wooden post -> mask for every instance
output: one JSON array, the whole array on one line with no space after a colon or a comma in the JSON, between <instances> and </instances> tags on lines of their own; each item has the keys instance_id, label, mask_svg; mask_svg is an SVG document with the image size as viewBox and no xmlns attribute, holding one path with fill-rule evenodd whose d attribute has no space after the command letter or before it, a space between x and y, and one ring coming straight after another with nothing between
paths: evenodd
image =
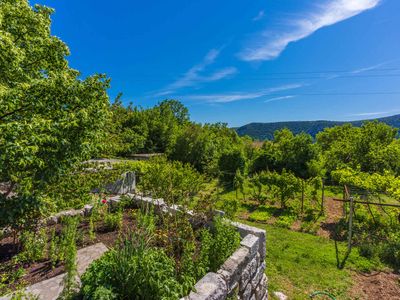
<instances>
[{"instance_id":1,"label":"wooden post","mask_svg":"<svg viewBox=\"0 0 400 300\"><path fill-rule=\"evenodd\" d=\"M321 213L324 214L324 187L325 189L324 179L322 179L322 189L321 204Z\"/></svg>"},{"instance_id":2,"label":"wooden post","mask_svg":"<svg viewBox=\"0 0 400 300\"><path fill-rule=\"evenodd\" d=\"M302 189L301 204L301 215L303 215L304 207L304 187L305 189L304 184L304 179L300 180L302 181Z\"/></svg>"},{"instance_id":3,"label":"wooden post","mask_svg":"<svg viewBox=\"0 0 400 300\"><path fill-rule=\"evenodd\" d=\"M353 212L354 208L353 197L350 197L350 203L349 220L348 238L348 252L352 251L351 250L352 244L352 236L353 218Z\"/></svg>"}]
</instances>

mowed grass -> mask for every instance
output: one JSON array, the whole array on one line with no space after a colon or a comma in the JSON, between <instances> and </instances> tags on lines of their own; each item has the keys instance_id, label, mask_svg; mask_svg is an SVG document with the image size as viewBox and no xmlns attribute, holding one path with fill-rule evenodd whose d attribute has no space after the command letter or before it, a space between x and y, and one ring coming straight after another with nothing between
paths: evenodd
<instances>
[{"instance_id":1,"label":"mowed grass","mask_svg":"<svg viewBox=\"0 0 400 300\"><path fill-rule=\"evenodd\" d=\"M266 273L269 279L269 291L272 299L272 291L280 291L287 295L290 299L310 299L309 294L316 291L326 291L331 293L338 299L350 299L347 295L352 283L350 269L369 269L373 267L372 262L358 255L358 250L354 248L347 262L345 269L339 270L336 266L336 254L334 242L324 238L304 233L296 232L283 228L279 228L269 225L256 223L246 221L247 224L267 230L267 242ZM345 245L340 242L339 249L342 258L345 251ZM317 299L328 299L326 298L314 298Z\"/></svg>"}]
</instances>

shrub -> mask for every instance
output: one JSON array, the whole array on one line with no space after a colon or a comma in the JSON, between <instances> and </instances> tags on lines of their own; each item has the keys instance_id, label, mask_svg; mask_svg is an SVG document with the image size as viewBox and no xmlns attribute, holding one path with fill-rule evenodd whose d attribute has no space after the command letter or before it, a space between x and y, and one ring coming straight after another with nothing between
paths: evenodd
<instances>
[{"instance_id":1,"label":"shrub","mask_svg":"<svg viewBox=\"0 0 400 300\"><path fill-rule=\"evenodd\" d=\"M248 219L251 221L259 222L261 223L265 223L271 218L271 214L267 211L261 210L262 211L256 210L249 215Z\"/></svg>"},{"instance_id":2,"label":"shrub","mask_svg":"<svg viewBox=\"0 0 400 300\"><path fill-rule=\"evenodd\" d=\"M113 249L107 252L103 257L91 264L81 278L82 284L82 292L85 299L104 299L98 296L107 294L110 300L115 298L121 299L169 299L174 298L178 299L182 294L182 289L176 277L174 260L167 256L164 251L160 249L137 246L131 239L127 238L123 242L117 249Z\"/></svg>"},{"instance_id":3,"label":"shrub","mask_svg":"<svg viewBox=\"0 0 400 300\"><path fill-rule=\"evenodd\" d=\"M118 230L122 228L123 219L123 215L122 211L119 211L115 213L109 213L105 215L104 223L107 230L112 231L118 229Z\"/></svg>"},{"instance_id":4,"label":"shrub","mask_svg":"<svg viewBox=\"0 0 400 300\"><path fill-rule=\"evenodd\" d=\"M275 223L276 226L284 228L290 228L296 219L296 217L295 216L287 215L283 215L285 216L280 216Z\"/></svg>"},{"instance_id":5,"label":"shrub","mask_svg":"<svg viewBox=\"0 0 400 300\"><path fill-rule=\"evenodd\" d=\"M36 233L30 231L26 231L22 232L20 239L22 246L22 252L19 253L17 259L24 262L34 262L42 260L46 257L46 248L48 237L47 239L47 234L45 229L41 229Z\"/></svg>"},{"instance_id":6,"label":"shrub","mask_svg":"<svg viewBox=\"0 0 400 300\"><path fill-rule=\"evenodd\" d=\"M215 217L214 222L213 238L211 241L213 245L205 245L209 250L209 258L210 262L209 269L215 272L232 253L239 247L240 241L240 235L233 226L228 223L223 219L219 217ZM208 243L210 241L207 239Z\"/></svg>"},{"instance_id":7,"label":"shrub","mask_svg":"<svg viewBox=\"0 0 400 300\"><path fill-rule=\"evenodd\" d=\"M74 296L77 290L77 282L76 280L78 275L77 268L76 260L77 254L76 242L77 236L77 226L79 222L79 218L67 218L65 221L65 226L63 232L63 237L62 242L65 260L65 267L66 275L64 278L64 288L60 299L73 299Z\"/></svg>"}]
</instances>

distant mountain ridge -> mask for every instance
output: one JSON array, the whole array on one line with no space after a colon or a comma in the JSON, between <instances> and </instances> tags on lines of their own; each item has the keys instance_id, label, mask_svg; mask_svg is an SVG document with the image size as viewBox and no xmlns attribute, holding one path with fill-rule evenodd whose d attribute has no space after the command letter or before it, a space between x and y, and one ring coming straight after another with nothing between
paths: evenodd
<instances>
[{"instance_id":1,"label":"distant mountain ridge","mask_svg":"<svg viewBox=\"0 0 400 300\"><path fill-rule=\"evenodd\" d=\"M364 122L376 120L397 128L400 128L400 114L397 115L380 118L351 121L330 121L326 120L308 121L294 121L282 122L260 123L250 123L246 125L240 127L234 128L240 136L248 135L255 139L262 140L269 140L273 139L273 135L275 131L280 129L287 128L296 134L303 132L307 133L315 137L318 132L322 131L326 128L332 127L345 124L350 123L357 127L361 126Z\"/></svg>"}]
</instances>

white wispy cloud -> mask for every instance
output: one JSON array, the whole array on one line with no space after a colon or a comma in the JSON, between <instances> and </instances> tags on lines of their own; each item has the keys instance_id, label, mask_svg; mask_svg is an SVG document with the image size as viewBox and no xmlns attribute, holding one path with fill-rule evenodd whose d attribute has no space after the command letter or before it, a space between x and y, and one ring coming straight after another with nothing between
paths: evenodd
<instances>
[{"instance_id":1,"label":"white wispy cloud","mask_svg":"<svg viewBox=\"0 0 400 300\"><path fill-rule=\"evenodd\" d=\"M387 111L383 111L367 112L351 114L348 115L348 117L370 117L377 116L388 115L398 113L400 112L400 110L391 110Z\"/></svg>"},{"instance_id":2,"label":"white wispy cloud","mask_svg":"<svg viewBox=\"0 0 400 300\"><path fill-rule=\"evenodd\" d=\"M243 100L250 100L273 94L277 92L299 88L303 86L303 84L287 84L289 85L284 85L270 88L258 91L252 92L237 92L217 94L199 95L188 95L184 97L187 99L201 101L212 103L226 103L238 101Z\"/></svg>"},{"instance_id":3,"label":"white wispy cloud","mask_svg":"<svg viewBox=\"0 0 400 300\"><path fill-rule=\"evenodd\" d=\"M285 49L290 43L306 38L321 28L326 27L350 18L377 6L383 0L330 0L320 6L314 11L307 14L306 16L287 23L285 27L272 30L266 30L258 36L243 50L239 53L239 57L245 61L256 61L271 60L277 58Z\"/></svg>"},{"instance_id":4,"label":"white wispy cloud","mask_svg":"<svg viewBox=\"0 0 400 300\"><path fill-rule=\"evenodd\" d=\"M274 97L266 100L263 102L267 103L275 101L277 101L289 99L296 97L295 95L288 95L286 96Z\"/></svg>"},{"instance_id":5,"label":"white wispy cloud","mask_svg":"<svg viewBox=\"0 0 400 300\"><path fill-rule=\"evenodd\" d=\"M258 21L264 18L265 14L264 10L261 10L252 20L254 21Z\"/></svg>"},{"instance_id":6,"label":"white wispy cloud","mask_svg":"<svg viewBox=\"0 0 400 300\"><path fill-rule=\"evenodd\" d=\"M357 69L352 71L352 72L349 73L353 74L357 74L378 69L378 68L387 64L389 62L385 62L381 63L374 65L362 68Z\"/></svg>"},{"instance_id":7,"label":"white wispy cloud","mask_svg":"<svg viewBox=\"0 0 400 300\"><path fill-rule=\"evenodd\" d=\"M170 84L162 90L156 93L155 96L162 96L170 94L181 88L194 86L201 83L211 82L220 80L235 74L239 71L234 67L228 67L220 69L209 75L202 75L208 66L213 64L216 60L219 55L221 50L215 49L211 49L203 59L201 63L198 64L189 69L183 76L174 82Z\"/></svg>"}]
</instances>

